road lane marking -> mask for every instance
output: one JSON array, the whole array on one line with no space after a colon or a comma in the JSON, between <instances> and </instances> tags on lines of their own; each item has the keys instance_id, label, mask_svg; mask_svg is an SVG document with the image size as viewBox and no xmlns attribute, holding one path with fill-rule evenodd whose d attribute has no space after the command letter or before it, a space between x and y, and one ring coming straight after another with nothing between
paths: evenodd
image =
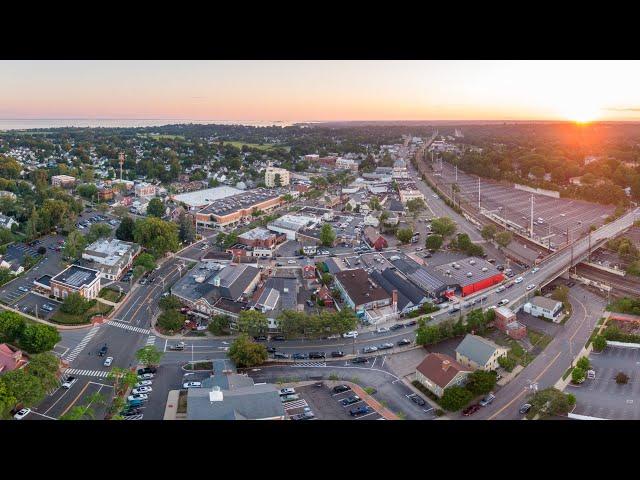
<instances>
[{"instance_id":1,"label":"road lane marking","mask_svg":"<svg viewBox=\"0 0 640 480\"><path fill-rule=\"evenodd\" d=\"M62 417L66 414L68 410L70 410L78 399L85 391L88 387L90 383L87 383L78 394L71 403L61 414L58 418Z\"/></svg>"}]
</instances>

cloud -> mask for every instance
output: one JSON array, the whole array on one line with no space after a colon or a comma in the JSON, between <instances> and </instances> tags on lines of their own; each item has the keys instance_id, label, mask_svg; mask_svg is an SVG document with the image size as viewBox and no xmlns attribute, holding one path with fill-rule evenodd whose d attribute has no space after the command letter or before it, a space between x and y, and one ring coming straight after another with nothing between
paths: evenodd
<instances>
[{"instance_id":1,"label":"cloud","mask_svg":"<svg viewBox=\"0 0 640 480\"><path fill-rule=\"evenodd\" d=\"M628 112L640 112L640 107L609 107L604 110L612 111L616 111L623 112L627 111Z\"/></svg>"}]
</instances>

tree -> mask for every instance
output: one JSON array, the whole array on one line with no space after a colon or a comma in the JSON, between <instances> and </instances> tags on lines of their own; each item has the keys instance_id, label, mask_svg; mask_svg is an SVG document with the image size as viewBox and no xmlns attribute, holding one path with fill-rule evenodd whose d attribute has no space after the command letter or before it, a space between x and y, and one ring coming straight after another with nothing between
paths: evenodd
<instances>
[{"instance_id":1,"label":"tree","mask_svg":"<svg viewBox=\"0 0 640 480\"><path fill-rule=\"evenodd\" d=\"M629 380L629 376L627 375L623 372L620 372L616 375L615 380L617 384L627 384Z\"/></svg>"},{"instance_id":2,"label":"tree","mask_svg":"<svg viewBox=\"0 0 640 480\"><path fill-rule=\"evenodd\" d=\"M588 358L586 357L582 357L576 362L576 366L586 371L587 369L588 371L590 367L590 363Z\"/></svg>"},{"instance_id":3,"label":"tree","mask_svg":"<svg viewBox=\"0 0 640 480\"><path fill-rule=\"evenodd\" d=\"M495 236L497 232L497 230L496 226L492 224L487 224L489 225L486 225L482 228L481 235L484 240L492 240Z\"/></svg>"},{"instance_id":4,"label":"tree","mask_svg":"<svg viewBox=\"0 0 640 480\"><path fill-rule=\"evenodd\" d=\"M72 315L80 315L86 312L91 306L91 302L83 297L78 293L72 292L65 298L60 307L60 310L64 313Z\"/></svg>"},{"instance_id":5,"label":"tree","mask_svg":"<svg viewBox=\"0 0 640 480\"><path fill-rule=\"evenodd\" d=\"M101 223L96 223L91 225L90 229L86 237L86 243L92 243L101 238L108 238L111 233L111 228L107 224Z\"/></svg>"},{"instance_id":6,"label":"tree","mask_svg":"<svg viewBox=\"0 0 640 480\"><path fill-rule=\"evenodd\" d=\"M134 241L147 249L154 257L158 258L170 251L176 251L179 245L177 225L154 217L149 217L135 222L134 232Z\"/></svg>"},{"instance_id":7,"label":"tree","mask_svg":"<svg viewBox=\"0 0 640 480\"><path fill-rule=\"evenodd\" d=\"M240 312L237 322L237 327L239 332L254 336L267 332L268 328L268 320L265 314L257 310L245 310Z\"/></svg>"},{"instance_id":8,"label":"tree","mask_svg":"<svg viewBox=\"0 0 640 480\"><path fill-rule=\"evenodd\" d=\"M65 421L84 420L93 418L95 414L93 410L87 406L78 405L73 407L64 414L58 418L60 420Z\"/></svg>"},{"instance_id":9,"label":"tree","mask_svg":"<svg viewBox=\"0 0 640 480\"><path fill-rule=\"evenodd\" d=\"M129 215L125 215L122 219L120 224L116 230L115 235L117 239L124 241L132 242L134 239L134 234L135 222Z\"/></svg>"},{"instance_id":10,"label":"tree","mask_svg":"<svg viewBox=\"0 0 640 480\"><path fill-rule=\"evenodd\" d=\"M598 335L594 338L593 343L593 347L595 351L599 352L603 350L606 347L607 343L606 338L602 335Z\"/></svg>"},{"instance_id":11,"label":"tree","mask_svg":"<svg viewBox=\"0 0 640 480\"><path fill-rule=\"evenodd\" d=\"M212 334L217 336L229 334L230 326L230 317L223 315L216 315L212 317L208 325L208 329Z\"/></svg>"},{"instance_id":12,"label":"tree","mask_svg":"<svg viewBox=\"0 0 640 480\"><path fill-rule=\"evenodd\" d=\"M141 266L147 271L153 271L156 267L156 263L154 258L151 254L147 253L142 253L136 258L134 262L134 266Z\"/></svg>"},{"instance_id":13,"label":"tree","mask_svg":"<svg viewBox=\"0 0 640 480\"><path fill-rule=\"evenodd\" d=\"M256 343L250 340L249 336L245 334L241 334L232 344L229 349L228 354L229 358L239 367L253 367L264 363L268 357L266 348L264 345Z\"/></svg>"},{"instance_id":14,"label":"tree","mask_svg":"<svg viewBox=\"0 0 640 480\"><path fill-rule=\"evenodd\" d=\"M128 211L126 207L122 205L118 205L114 207L113 207L112 211L113 215L122 220L124 218L128 216Z\"/></svg>"},{"instance_id":15,"label":"tree","mask_svg":"<svg viewBox=\"0 0 640 480\"><path fill-rule=\"evenodd\" d=\"M67 236L65 245L63 251L63 255L70 260L74 260L78 259L81 255L87 244L85 237L77 230L74 230Z\"/></svg>"},{"instance_id":16,"label":"tree","mask_svg":"<svg viewBox=\"0 0 640 480\"><path fill-rule=\"evenodd\" d=\"M572 370L571 378L572 376L572 382L578 384L579 384L585 381L586 377L586 372L582 368L576 367Z\"/></svg>"},{"instance_id":17,"label":"tree","mask_svg":"<svg viewBox=\"0 0 640 480\"><path fill-rule=\"evenodd\" d=\"M27 368L29 374L39 379L44 388L48 391L54 388L58 385L58 373L60 365L59 358L53 354L48 352L32 355Z\"/></svg>"},{"instance_id":18,"label":"tree","mask_svg":"<svg viewBox=\"0 0 640 480\"><path fill-rule=\"evenodd\" d=\"M194 225L191 217L186 215L184 212L180 214L178 223L179 225L179 237L182 242L186 244L192 244L196 239L196 234Z\"/></svg>"},{"instance_id":19,"label":"tree","mask_svg":"<svg viewBox=\"0 0 640 480\"><path fill-rule=\"evenodd\" d=\"M107 376L107 379L112 380L114 384L114 391L116 395L125 391L136 383L138 382L137 376L136 372L129 369L117 367L112 367Z\"/></svg>"},{"instance_id":20,"label":"tree","mask_svg":"<svg viewBox=\"0 0 640 480\"><path fill-rule=\"evenodd\" d=\"M181 303L176 297L169 295L170 296L162 297L159 302L159 306L164 310L176 309L181 307Z\"/></svg>"},{"instance_id":21,"label":"tree","mask_svg":"<svg viewBox=\"0 0 640 480\"><path fill-rule=\"evenodd\" d=\"M16 313L8 311L0 313L0 341L3 342L13 343L17 339L21 337L26 325L25 318Z\"/></svg>"},{"instance_id":22,"label":"tree","mask_svg":"<svg viewBox=\"0 0 640 480\"><path fill-rule=\"evenodd\" d=\"M378 197L373 196L370 200L369 202L369 206L371 209L372 210L381 210L382 207L381 206L380 201Z\"/></svg>"},{"instance_id":23,"label":"tree","mask_svg":"<svg viewBox=\"0 0 640 480\"><path fill-rule=\"evenodd\" d=\"M569 305L569 288L565 285L560 285L556 287L551 296L552 299L562 302L565 306Z\"/></svg>"},{"instance_id":24,"label":"tree","mask_svg":"<svg viewBox=\"0 0 640 480\"><path fill-rule=\"evenodd\" d=\"M13 409L17 402L17 400L9 390L5 383L2 381L2 377L0 377L0 419L6 418L9 416L9 412Z\"/></svg>"},{"instance_id":25,"label":"tree","mask_svg":"<svg viewBox=\"0 0 640 480\"><path fill-rule=\"evenodd\" d=\"M539 391L529 398L529 402L532 406L529 415L533 416L540 415L541 417L557 415L565 415L570 411L575 403L575 397L572 397L552 387L550 387Z\"/></svg>"},{"instance_id":26,"label":"tree","mask_svg":"<svg viewBox=\"0 0 640 480\"><path fill-rule=\"evenodd\" d=\"M447 217L441 217L433 220L431 224L431 230L432 232L445 238L451 235L455 232L456 228L456 224L451 218Z\"/></svg>"},{"instance_id":27,"label":"tree","mask_svg":"<svg viewBox=\"0 0 640 480\"><path fill-rule=\"evenodd\" d=\"M481 370L476 370L468 376L467 380L466 387L473 395L486 395L494 389L497 377L495 372L489 372Z\"/></svg>"},{"instance_id":28,"label":"tree","mask_svg":"<svg viewBox=\"0 0 640 480\"><path fill-rule=\"evenodd\" d=\"M149 201L146 212L148 216L160 218L164 217L166 212L166 208L162 200L158 197L154 197Z\"/></svg>"},{"instance_id":29,"label":"tree","mask_svg":"<svg viewBox=\"0 0 640 480\"><path fill-rule=\"evenodd\" d=\"M173 332L179 331L184 325L184 317L178 312L174 310L169 310L162 313L158 318L157 323L162 329Z\"/></svg>"},{"instance_id":30,"label":"tree","mask_svg":"<svg viewBox=\"0 0 640 480\"><path fill-rule=\"evenodd\" d=\"M327 286L332 282L333 278L331 274L327 272L326 272L322 274L321 279L322 284Z\"/></svg>"},{"instance_id":31,"label":"tree","mask_svg":"<svg viewBox=\"0 0 640 480\"><path fill-rule=\"evenodd\" d=\"M510 244L513 239L513 235L511 232L507 231L503 231L498 233L494 236L495 243L496 242L500 247L505 248Z\"/></svg>"},{"instance_id":32,"label":"tree","mask_svg":"<svg viewBox=\"0 0 640 480\"><path fill-rule=\"evenodd\" d=\"M444 240L442 236L436 234L432 234L427 237L425 241L425 247L432 250L438 250L442 247L443 241Z\"/></svg>"},{"instance_id":33,"label":"tree","mask_svg":"<svg viewBox=\"0 0 640 480\"><path fill-rule=\"evenodd\" d=\"M498 358L498 364L503 368L509 372L510 372L515 368L516 364L516 363L515 359L514 359L508 355L504 356L502 356Z\"/></svg>"},{"instance_id":34,"label":"tree","mask_svg":"<svg viewBox=\"0 0 640 480\"><path fill-rule=\"evenodd\" d=\"M27 407L30 407L39 403L45 397L46 391L39 378L31 375L24 369L20 369L6 372L0 377L0 381L4 384L11 397L16 398L16 403L20 403Z\"/></svg>"},{"instance_id":35,"label":"tree","mask_svg":"<svg viewBox=\"0 0 640 480\"><path fill-rule=\"evenodd\" d=\"M25 327L20 339L20 344L28 353L40 353L50 350L61 340L61 336L55 328L51 326L42 324L30 324Z\"/></svg>"},{"instance_id":36,"label":"tree","mask_svg":"<svg viewBox=\"0 0 640 480\"><path fill-rule=\"evenodd\" d=\"M149 345L144 347L136 352L136 359L142 364L146 367L158 365L164 353L156 349L153 345Z\"/></svg>"},{"instance_id":37,"label":"tree","mask_svg":"<svg viewBox=\"0 0 640 480\"><path fill-rule=\"evenodd\" d=\"M396 237L397 237L399 241L405 244L410 242L413 236L413 230L410 228L402 228L404 229L399 229L396 233Z\"/></svg>"},{"instance_id":38,"label":"tree","mask_svg":"<svg viewBox=\"0 0 640 480\"><path fill-rule=\"evenodd\" d=\"M406 206L407 210L411 213L414 218L423 210L427 207L423 199L416 198L406 202Z\"/></svg>"},{"instance_id":39,"label":"tree","mask_svg":"<svg viewBox=\"0 0 640 480\"><path fill-rule=\"evenodd\" d=\"M323 246L332 246L336 238L336 235L332 227L329 223L324 223L321 228L320 234L319 238Z\"/></svg>"},{"instance_id":40,"label":"tree","mask_svg":"<svg viewBox=\"0 0 640 480\"><path fill-rule=\"evenodd\" d=\"M465 388L458 386L453 386L445 389L440 401L440 405L447 411L458 411L467 405L473 397L472 393Z\"/></svg>"}]
</instances>

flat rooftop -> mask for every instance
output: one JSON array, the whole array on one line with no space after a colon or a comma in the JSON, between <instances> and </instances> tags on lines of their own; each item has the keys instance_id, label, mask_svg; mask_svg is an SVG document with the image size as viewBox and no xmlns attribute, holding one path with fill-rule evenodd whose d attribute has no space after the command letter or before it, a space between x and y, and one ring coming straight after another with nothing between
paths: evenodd
<instances>
[{"instance_id":1,"label":"flat rooftop","mask_svg":"<svg viewBox=\"0 0 640 480\"><path fill-rule=\"evenodd\" d=\"M241 190L227 186L220 186L217 187L189 192L173 196L174 201L182 202L191 207L197 207L207 205L217 200L232 196L242 192Z\"/></svg>"},{"instance_id":2,"label":"flat rooftop","mask_svg":"<svg viewBox=\"0 0 640 480\"><path fill-rule=\"evenodd\" d=\"M282 194L276 190L260 188L254 190L244 191L234 189L237 193L225 196L213 202L198 212L202 214L212 214L218 216L223 216L228 215L239 210L246 209L263 202L277 198Z\"/></svg>"},{"instance_id":3,"label":"flat rooftop","mask_svg":"<svg viewBox=\"0 0 640 480\"><path fill-rule=\"evenodd\" d=\"M100 272L96 270L76 265L72 265L51 279L51 281L65 284L77 288L91 284L94 280L100 276Z\"/></svg>"},{"instance_id":4,"label":"flat rooftop","mask_svg":"<svg viewBox=\"0 0 640 480\"><path fill-rule=\"evenodd\" d=\"M248 240L267 240L275 235L272 232L264 228L260 227L257 227L253 229L243 233L237 238Z\"/></svg>"},{"instance_id":5,"label":"flat rooftop","mask_svg":"<svg viewBox=\"0 0 640 480\"><path fill-rule=\"evenodd\" d=\"M494 265L484 260L477 257L470 257L465 259L433 267L430 269L436 272L441 278L453 281L463 287L502 274ZM471 276L467 275L471 272Z\"/></svg>"},{"instance_id":6,"label":"flat rooftop","mask_svg":"<svg viewBox=\"0 0 640 480\"><path fill-rule=\"evenodd\" d=\"M135 250L136 246L134 243L122 241L114 238L115 239L101 239L89 245L83 252L83 258L86 258L85 255L98 263L105 265L112 266L122 261L124 255Z\"/></svg>"}]
</instances>

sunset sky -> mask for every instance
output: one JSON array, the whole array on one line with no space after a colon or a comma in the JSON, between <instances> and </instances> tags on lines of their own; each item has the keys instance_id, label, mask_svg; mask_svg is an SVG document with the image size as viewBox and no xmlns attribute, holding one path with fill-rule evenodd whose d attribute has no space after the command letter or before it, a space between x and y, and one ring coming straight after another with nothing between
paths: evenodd
<instances>
[{"instance_id":1,"label":"sunset sky","mask_svg":"<svg viewBox=\"0 0 640 480\"><path fill-rule=\"evenodd\" d=\"M636 61L0 61L0 119L81 118L177 119L259 121L402 120L640 120L640 62Z\"/></svg>"}]
</instances>

